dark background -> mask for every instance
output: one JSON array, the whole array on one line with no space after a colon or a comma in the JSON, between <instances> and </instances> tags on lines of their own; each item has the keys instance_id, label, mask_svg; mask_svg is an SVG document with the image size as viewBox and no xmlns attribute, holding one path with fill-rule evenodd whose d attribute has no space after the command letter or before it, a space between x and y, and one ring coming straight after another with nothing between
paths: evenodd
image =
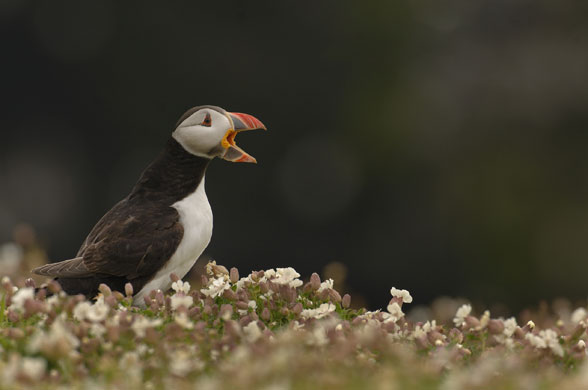
<instances>
[{"instance_id":1,"label":"dark background","mask_svg":"<svg viewBox=\"0 0 588 390\"><path fill-rule=\"evenodd\" d=\"M72 257L95 222L129 191L141 171L160 151L179 116L192 105L211 104L257 116L270 131L239 136L238 144L258 159L258 166L214 161L207 175L207 191L215 216L215 231L206 255L229 267L236 266L242 271L291 265L306 277L331 262L343 263L349 272L345 289L365 298L372 308L386 305L391 285L411 290L416 302L425 303L439 295L462 296L488 304L501 302L514 309L560 295L574 299L587 297L588 221L588 3L584 1L487 0L437 1L210 1L172 2L61 0L46 1L4 0L0 2L2 99L0 157L0 242L10 240L13 227L22 221L33 225L53 261Z\"/></svg>"}]
</instances>

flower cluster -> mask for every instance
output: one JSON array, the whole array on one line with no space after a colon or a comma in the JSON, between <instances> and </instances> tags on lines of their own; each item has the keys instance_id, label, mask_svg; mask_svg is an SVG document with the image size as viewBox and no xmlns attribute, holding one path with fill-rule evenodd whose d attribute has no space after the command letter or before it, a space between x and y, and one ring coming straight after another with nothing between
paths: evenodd
<instances>
[{"instance_id":1,"label":"flower cluster","mask_svg":"<svg viewBox=\"0 0 588 390\"><path fill-rule=\"evenodd\" d=\"M392 288L390 301L385 311L351 307L351 296L337 292L333 279L322 280L314 273L305 284L294 268L280 268L253 272L242 278L236 268L228 269L213 262L208 264L201 288L193 289L189 283L172 274L170 292L153 291L138 302L133 301L133 287L129 283L122 293L101 285L99 296L90 302L81 296L66 296L55 281L37 290L32 279L17 287L10 278L3 278L0 290L0 388L47 388L82 387L140 389L147 388L298 388L321 387L352 388L359 382L366 388L412 388L429 387L453 389L522 387L574 389L588 387L588 362L586 358L587 322L588 313L585 308L570 310L556 319L537 317L538 325L528 319L521 327L515 318L493 318L488 310L477 317L471 305L454 306L454 320L414 322L404 306L414 300L407 290Z\"/></svg>"}]
</instances>

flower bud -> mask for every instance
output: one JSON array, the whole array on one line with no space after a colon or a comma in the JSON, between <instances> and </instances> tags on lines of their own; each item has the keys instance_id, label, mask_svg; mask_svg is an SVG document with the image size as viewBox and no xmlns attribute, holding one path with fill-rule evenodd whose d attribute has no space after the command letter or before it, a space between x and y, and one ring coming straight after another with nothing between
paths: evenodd
<instances>
[{"instance_id":1,"label":"flower bud","mask_svg":"<svg viewBox=\"0 0 588 390\"><path fill-rule=\"evenodd\" d=\"M453 341L454 342L461 344L463 341L464 337L462 333L459 329L455 328L452 328L449 333L449 339Z\"/></svg>"},{"instance_id":2,"label":"flower bud","mask_svg":"<svg viewBox=\"0 0 588 390\"><path fill-rule=\"evenodd\" d=\"M475 317L471 316L468 316L465 318L465 322L466 324L464 328L467 329L474 329L480 326L480 321Z\"/></svg>"},{"instance_id":3,"label":"flower bud","mask_svg":"<svg viewBox=\"0 0 588 390\"><path fill-rule=\"evenodd\" d=\"M114 307L116 305L117 301L116 295L113 292L113 294L109 296L104 300L106 304L110 307ZM122 294L119 293L120 292L115 292L118 293L122 298Z\"/></svg>"},{"instance_id":4,"label":"flower bud","mask_svg":"<svg viewBox=\"0 0 588 390\"><path fill-rule=\"evenodd\" d=\"M430 346L429 341L428 341L426 336L422 336L420 337L414 339L416 340L414 340L417 347L417 348L421 349L425 349L429 347Z\"/></svg>"},{"instance_id":5,"label":"flower bud","mask_svg":"<svg viewBox=\"0 0 588 390\"><path fill-rule=\"evenodd\" d=\"M233 306L230 304L223 304L221 307L220 312L220 316L223 320L227 321L230 320L233 313Z\"/></svg>"},{"instance_id":6,"label":"flower bud","mask_svg":"<svg viewBox=\"0 0 588 390\"><path fill-rule=\"evenodd\" d=\"M342 304L343 308L349 308L350 306L351 300L351 296L349 294L345 294L342 299Z\"/></svg>"},{"instance_id":7,"label":"flower bud","mask_svg":"<svg viewBox=\"0 0 588 390\"><path fill-rule=\"evenodd\" d=\"M1 284L4 289L9 292L12 292L13 288L13 284L10 278L11 277L5 276L1 278Z\"/></svg>"},{"instance_id":8,"label":"flower bud","mask_svg":"<svg viewBox=\"0 0 588 390\"><path fill-rule=\"evenodd\" d=\"M103 283L101 283L98 288L101 293L106 297L110 296L112 293L112 289L111 291L110 287Z\"/></svg>"},{"instance_id":9,"label":"flower bud","mask_svg":"<svg viewBox=\"0 0 588 390\"><path fill-rule=\"evenodd\" d=\"M358 325L365 322L365 321L362 317L358 316L356 317L352 320L352 325Z\"/></svg>"},{"instance_id":10,"label":"flower bud","mask_svg":"<svg viewBox=\"0 0 588 390\"><path fill-rule=\"evenodd\" d=\"M160 306L163 306L165 302L165 300L164 295L162 291L158 289L156 292L155 297L155 299Z\"/></svg>"},{"instance_id":11,"label":"flower bud","mask_svg":"<svg viewBox=\"0 0 588 390\"><path fill-rule=\"evenodd\" d=\"M262 294L266 294L269 290L269 287L267 282L263 282L259 283L260 290Z\"/></svg>"},{"instance_id":12,"label":"flower bud","mask_svg":"<svg viewBox=\"0 0 588 390\"><path fill-rule=\"evenodd\" d=\"M238 268L232 267L229 274L230 276L230 281L233 283L237 283L239 280L239 273L237 269Z\"/></svg>"},{"instance_id":13,"label":"flower bud","mask_svg":"<svg viewBox=\"0 0 588 390\"><path fill-rule=\"evenodd\" d=\"M269 321L271 317L271 314L268 308L266 307L262 310L261 317L264 321Z\"/></svg>"},{"instance_id":14,"label":"flower bud","mask_svg":"<svg viewBox=\"0 0 588 390\"><path fill-rule=\"evenodd\" d=\"M315 289L315 291L319 289L321 284L321 280L318 274L317 273L313 273L311 276L310 281L311 286L314 291Z\"/></svg>"},{"instance_id":15,"label":"flower bud","mask_svg":"<svg viewBox=\"0 0 588 390\"><path fill-rule=\"evenodd\" d=\"M433 344L437 345L438 340L439 341L443 342L443 335L439 332L435 330L431 330L427 335L427 337L430 343Z\"/></svg>"},{"instance_id":16,"label":"flower bud","mask_svg":"<svg viewBox=\"0 0 588 390\"><path fill-rule=\"evenodd\" d=\"M252 321L251 317L248 315L246 315L240 318L239 323L242 327L247 325L248 324Z\"/></svg>"},{"instance_id":17,"label":"flower bud","mask_svg":"<svg viewBox=\"0 0 588 390\"><path fill-rule=\"evenodd\" d=\"M10 322L18 322L19 318L19 315L15 312L11 310L9 310L7 314L7 317Z\"/></svg>"},{"instance_id":18,"label":"flower bud","mask_svg":"<svg viewBox=\"0 0 588 390\"><path fill-rule=\"evenodd\" d=\"M300 315L300 314L303 310L303 305L299 302L292 307L292 312L296 314L296 315Z\"/></svg>"},{"instance_id":19,"label":"flower bud","mask_svg":"<svg viewBox=\"0 0 588 390\"><path fill-rule=\"evenodd\" d=\"M206 273L211 276L218 277L224 275L229 275L228 271L224 266L215 264L217 262L213 260L206 264Z\"/></svg>"},{"instance_id":20,"label":"flower bud","mask_svg":"<svg viewBox=\"0 0 588 390\"><path fill-rule=\"evenodd\" d=\"M126 283L125 286L125 293L127 297L131 297L133 295L134 291L133 287L131 283Z\"/></svg>"},{"instance_id":21,"label":"flower bud","mask_svg":"<svg viewBox=\"0 0 588 390\"><path fill-rule=\"evenodd\" d=\"M505 329L504 324L501 320L494 319L490 319L488 323L488 329L491 334L499 334L503 333L504 329Z\"/></svg>"},{"instance_id":22,"label":"flower bud","mask_svg":"<svg viewBox=\"0 0 588 390\"><path fill-rule=\"evenodd\" d=\"M329 297L332 303L337 303L341 302L342 299L340 295L336 290L332 289L328 289L329 293Z\"/></svg>"},{"instance_id":23,"label":"flower bud","mask_svg":"<svg viewBox=\"0 0 588 390\"><path fill-rule=\"evenodd\" d=\"M25 286L28 287L36 288L36 286L35 281L31 278L27 278L25 281Z\"/></svg>"},{"instance_id":24,"label":"flower bud","mask_svg":"<svg viewBox=\"0 0 588 390\"><path fill-rule=\"evenodd\" d=\"M60 285L57 281L53 280L48 283L47 287L51 293L56 294L63 290L62 289Z\"/></svg>"},{"instance_id":25,"label":"flower bud","mask_svg":"<svg viewBox=\"0 0 588 390\"><path fill-rule=\"evenodd\" d=\"M42 301L46 299L47 291L45 288L41 288L37 291L36 295L36 299Z\"/></svg>"},{"instance_id":26,"label":"flower bud","mask_svg":"<svg viewBox=\"0 0 588 390\"><path fill-rule=\"evenodd\" d=\"M238 298L237 294L231 289L230 288L223 291L223 297L229 300L236 301Z\"/></svg>"}]
</instances>

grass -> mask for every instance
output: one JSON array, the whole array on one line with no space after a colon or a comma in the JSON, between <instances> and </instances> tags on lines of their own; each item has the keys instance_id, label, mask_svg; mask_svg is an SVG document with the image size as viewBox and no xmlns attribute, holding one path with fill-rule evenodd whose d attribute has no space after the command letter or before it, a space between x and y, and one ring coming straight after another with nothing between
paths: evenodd
<instances>
[{"instance_id":1,"label":"grass","mask_svg":"<svg viewBox=\"0 0 588 390\"><path fill-rule=\"evenodd\" d=\"M209 263L202 289L194 289L171 274L173 286L168 294L156 290L142 302L133 302L130 285L123 294L102 286L98 299L90 302L79 296L66 296L55 281L36 291L32 279L17 288L9 278L3 278L0 291L0 389L118 388L123 389L212 389L223 388L280 389L570 389L588 388L588 365L586 361L587 311L582 307L563 317L544 319L539 323L517 324L515 319L492 318L489 311L475 317L469 305L461 306L452 321L417 323L407 320L403 311L412 300L408 291L392 289L390 303L385 310L373 312L351 308L351 296L338 294L331 280L323 281L315 273L305 285L291 268L255 272L241 278L236 270Z\"/></svg>"}]
</instances>

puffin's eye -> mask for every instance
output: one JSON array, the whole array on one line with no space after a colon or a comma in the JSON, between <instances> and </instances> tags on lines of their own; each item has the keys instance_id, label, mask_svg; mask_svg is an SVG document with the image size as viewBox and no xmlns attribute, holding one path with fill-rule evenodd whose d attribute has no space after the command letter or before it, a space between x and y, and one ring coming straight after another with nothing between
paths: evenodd
<instances>
[{"instance_id":1,"label":"puffin's eye","mask_svg":"<svg viewBox=\"0 0 588 390\"><path fill-rule=\"evenodd\" d=\"M202 123L200 124L203 126L210 127L212 122L211 119L211 117L209 113L207 113Z\"/></svg>"}]
</instances>

